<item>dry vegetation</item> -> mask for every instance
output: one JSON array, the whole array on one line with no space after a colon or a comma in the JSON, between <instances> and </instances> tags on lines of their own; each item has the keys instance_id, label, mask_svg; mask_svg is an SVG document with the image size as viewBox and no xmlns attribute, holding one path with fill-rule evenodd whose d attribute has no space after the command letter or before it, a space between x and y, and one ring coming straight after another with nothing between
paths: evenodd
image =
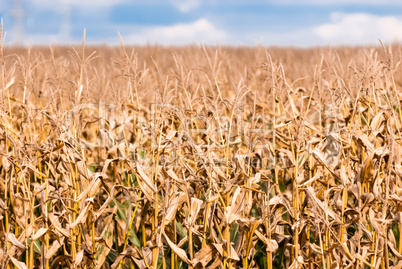
<instances>
[{"instance_id":1,"label":"dry vegetation","mask_svg":"<svg viewBox=\"0 0 402 269\"><path fill-rule=\"evenodd\" d=\"M401 98L402 76L398 65L401 55L398 47L318 49L211 48L195 47L176 48L148 47L134 48L47 48L15 49L2 46L0 50L0 213L0 268L300 268L402 268L401 208L402 204Z\"/></svg>"}]
</instances>

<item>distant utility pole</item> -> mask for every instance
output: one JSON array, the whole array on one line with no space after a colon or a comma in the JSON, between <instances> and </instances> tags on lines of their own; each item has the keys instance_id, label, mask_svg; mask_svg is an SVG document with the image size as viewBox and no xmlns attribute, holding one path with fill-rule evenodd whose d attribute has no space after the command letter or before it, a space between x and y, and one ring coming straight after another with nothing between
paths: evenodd
<instances>
[{"instance_id":1,"label":"distant utility pole","mask_svg":"<svg viewBox=\"0 0 402 269\"><path fill-rule=\"evenodd\" d=\"M24 27L24 20L26 13L23 7L23 1L21 0L14 0L14 8L11 10L11 14L13 18L13 27L12 31L13 39L14 44L19 45L24 45L24 36L25 32Z\"/></svg>"}]
</instances>

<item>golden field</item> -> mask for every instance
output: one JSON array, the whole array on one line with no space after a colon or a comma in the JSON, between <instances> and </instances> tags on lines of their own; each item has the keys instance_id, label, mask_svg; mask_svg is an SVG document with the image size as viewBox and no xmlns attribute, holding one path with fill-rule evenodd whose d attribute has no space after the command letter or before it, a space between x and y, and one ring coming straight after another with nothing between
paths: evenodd
<instances>
[{"instance_id":1,"label":"golden field","mask_svg":"<svg viewBox=\"0 0 402 269\"><path fill-rule=\"evenodd\" d=\"M0 254L1 268L293 268L402 268L402 239L400 235L402 200L401 100L402 96L401 50L399 46L319 48L309 49L246 47L242 48L190 46L181 48L153 46L141 47L86 47L84 43L82 47L17 48L0 46Z\"/></svg>"}]
</instances>

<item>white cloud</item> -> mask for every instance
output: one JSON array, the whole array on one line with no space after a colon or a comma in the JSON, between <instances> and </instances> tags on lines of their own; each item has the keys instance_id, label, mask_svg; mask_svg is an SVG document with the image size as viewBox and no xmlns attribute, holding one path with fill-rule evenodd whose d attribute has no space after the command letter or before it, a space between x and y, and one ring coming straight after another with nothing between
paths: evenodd
<instances>
[{"instance_id":1,"label":"white cloud","mask_svg":"<svg viewBox=\"0 0 402 269\"><path fill-rule=\"evenodd\" d=\"M375 5L379 5L396 4L400 5L402 1L396 0L306 0L302 1L288 0L283 0L282 4L283 3L292 4L312 4L323 5L330 4L343 5L347 4L349 5L354 4ZM275 2L282 2L280 1L272 0Z\"/></svg>"},{"instance_id":2,"label":"white cloud","mask_svg":"<svg viewBox=\"0 0 402 269\"><path fill-rule=\"evenodd\" d=\"M298 27L294 30L278 31L273 27L264 31L252 30L245 32L230 33L230 41L250 45L261 44L265 45L307 47L315 46L338 45L379 45L379 39L386 43L397 41L402 41L402 17L390 16L382 16L364 13L332 13L328 19L328 22L309 27Z\"/></svg>"},{"instance_id":3,"label":"white cloud","mask_svg":"<svg viewBox=\"0 0 402 269\"><path fill-rule=\"evenodd\" d=\"M181 23L170 26L155 26L123 25L115 25L109 24L105 27L105 36L92 37L91 32L87 32L86 39L86 44L98 44L119 45L120 41L117 33L117 29L121 33L124 43L132 45L146 45L147 43L165 45L178 45L201 44L216 45L218 41L221 44L233 44L230 39L228 33L219 29L206 19L202 18L193 22L187 23ZM26 33L25 38L25 44L26 46L31 38L34 45L50 45L55 41L59 45L67 45L80 44L83 40L80 38L73 39L61 32L57 34L45 34L47 33L36 34Z\"/></svg>"},{"instance_id":4,"label":"white cloud","mask_svg":"<svg viewBox=\"0 0 402 269\"><path fill-rule=\"evenodd\" d=\"M191 10L196 8L200 6L201 5L201 1L199 0L175 0L174 2L173 0L173 5L177 7L181 12L185 13L191 11Z\"/></svg>"},{"instance_id":5,"label":"white cloud","mask_svg":"<svg viewBox=\"0 0 402 269\"><path fill-rule=\"evenodd\" d=\"M289 5L287 4L308 5L329 5L327 4L336 5L351 5L355 4L374 5L387 5L391 4L400 6L402 3L400 0L237 0L235 3L231 0L206 0L202 3L217 4L243 4L282 4Z\"/></svg>"},{"instance_id":6,"label":"white cloud","mask_svg":"<svg viewBox=\"0 0 402 269\"><path fill-rule=\"evenodd\" d=\"M329 22L310 27L300 27L293 30L279 32L273 27L269 30L261 31L261 28L255 29L250 28L246 31L230 31L223 29L219 29L206 19L202 19L189 23L182 23L171 26L143 27L138 27L135 29L128 27L122 30L123 35L125 42L133 44L143 44L156 42L162 45L184 45L194 43L202 43L215 45L218 42L223 45L255 45L260 44L269 46L273 45L282 46L308 47L322 45L367 45L378 44L378 38L385 42L402 41L402 18L393 16L381 16L363 13L332 13L329 18ZM127 34L129 31L136 34Z\"/></svg>"},{"instance_id":7,"label":"white cloud","mask_svg":"<svg viewBox=\"0 0 402 269\"><path fill-rule=\"evenodd\" d=\"M51 0L53 1L45 0L31 0L32 3L39 6L46 8L50 6L56 6L62 4L67 4L71 6L75 6L90 7L94 8L105 7L109 7L117 4L126 3L129 1L127 0L99 0L95 1L91 0Z\"/></svg>"},{"instance_id":8,"label":"white cloud","mask_svg":"<svg viewBox=\"0 0 402 269\"><path fill-rule=\"evenodd\" d=\"M214 44L218 41L225 41L227 37L227 33L215 27L212 23L202 17L196 21L188 23L181 23L170 26L162 26L137 28L136 33L128 36L128 38L124 38L125 42L136 44L144 44L147 42L156 42L162 45L184 45L193 43Z\"/></svg>"},{"instance_id":9,"label":"white cloud","mask_svg":"<svg viewBox=\"0 0 402 269\"><path fill-rule=\"evenodd\" d=\"M402 40L402 18L394 16L381 16L364 13L353 13L349 14L341 13L332 13L330 19L330 23L323 24L314 28L313 31L318 37L318 38L327 43L336 44L342 43L343 44L359 44L376 43L380 39L385 42L390 42L398 40Z\"/></svg>"}]
</instances>

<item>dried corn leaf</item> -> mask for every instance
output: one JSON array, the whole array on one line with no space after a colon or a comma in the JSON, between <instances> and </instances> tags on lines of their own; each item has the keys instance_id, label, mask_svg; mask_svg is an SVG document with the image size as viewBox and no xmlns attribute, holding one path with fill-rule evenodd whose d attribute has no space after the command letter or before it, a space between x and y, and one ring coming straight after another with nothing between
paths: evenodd
<instances>
[{"instance_id":1,"label":"dried corn leaf","mask_svg":"<svg viewBox=\"0 0 402 269\"><path fill-rule=\"evenodd\" d=\"M31 238L31 240L35 241L36 240L43 236L48 230L47 228L40 228L39 230L35 232L35 233Z\"/></svg>"},{"instance_id":2,"label":"dried corn leaf","mask_svg":"<svg viewBox=\"0 0 402 269\"><path fill-rule=\"evenodd\" d=\"M146 174L142 166L138 165L137 166L137 170L140 176L144 181L147 186L155 193L157 193L157 189L155 185L152 181Z\"/></svg>"},{"instance_id":3,"label":"dried corn leaf","mask_svg":"<svg viewBox=\"0 0 402 269\"><path fill-rule=\"evenodd\" d=\"M194 255L194 265L198 264L199 262L204 267L213 259L215 252L216 254L216 249L214 248L212 244L207 244L209 245L206 245L202 248L196 253Z\"/></svg>"},{"instance_id":4,"label":"dried corn leaf","mask_svg":"<svg viewBox=\"0 0 402 269\"><path fill-rule=\"evenodd\" d=\"M315 205L319 208L325 213L326 213L333 219L340 222L340 217L332 210L328 208L325 208L323 202L316 197L314 190L312 187L306 187L305 189L307 194L313 203L313 205Z\"/></svg>"},{"instance_id":5,"label":"dried corn leaf","mask_svg":"<svg viewBox=\"0 0 402 269\"><path fill-rule=\"evenodd\" d=\"M180 258L183 261L189 265L192 265L192 263L188 258L185 251L174 244L164 232L163 234L169 246Z\"/></svg>"},{"instance_id":6,"label":"dried corn leaf","mask_svg":"<svg viewBox=\"0 0 402 269\"><path fill-rule=\"evenodd\" d=\"M168 225L174 218L175 220L177 210L179 205L180 205L179 202L181 199L181 198L186 196L187 195L183 192L179 192L179 194L174 196L172 199L170 199L168 206L166 210L165 219L165 225Z\"/></svg>"},{"instance_id":7,"label":"dried corn leaf","mask_svg":"<svg viewBox=\"0 0 402 269\"><path fill-rule=\"evenodd\" d=\"M277 250L279 246L276 240L270 239L272 240L270 240L263 235L259 230L255 230L254 232L261 241L263 241L266 246L267 246L266 251L271 253L276 251Z\"/></svg>"},{"instance_id":8,"label":"dried corn leaf","mask_svg":"<svg viewBox=\"0 0 402 269\"><path fill-rule=\"evenodd\" d=\"M84 222L86 219L88 212L88 210L91 205L91 203L88 203L85 207L80 213L79 215L76 219L71 225L71 229L73 229L80 223Z\"/></svg>"},{"instance_id":9,"label":"dried corn leaf","mask_svg":"<svg viewBox=\"0 0 402 269\"><path fill-rule=\"evenodd\" d=\"M13 233L7 233L7 240L13 244L15 246L22 249L26 249L25 245L23 244L18 240L17 239Z\"/></svg>"},{"instance_id":10,"label":"dried corn leaf","mask_svg":"<svg viewBox=\"0 0 402 269\"><path fill-rule=\"evenodd\" d=\"M64 237L62 237L57 240L54 241L51 246L46 252L45 258L48 259L49 259L54 255L64 242Z\"/></svg>"},{"instance_id":11,"label":"dried corn leaf","mask_svg":"<svg viewBox=\"0 0 402 269\"><path fill-rule=\"evenodd\" d=\"M84 250L79 251L76 255L76 257L74 263L74 268L78 267L81 263L83 260L84 254Z\"/></svg>"},{"instance_id":12,"label":"dried corn leaf","mask_svg":"<svg viewBox=\"0 0 402 269\"><path fill-rule=\"evenodd\" d=\"M198 214L201 208L203 201L197 198L191 197L191 211L189 216L188 223L189 226L193 226L197 217Z\"/></svg>"},{"instance_id":13,"label":"dried corn leaf","mask_svg":"<svg viewBox=\"0 0 402 269\"><path fill-rule=\"evenodd\" d=\"M54 214L50 213L48 215L50 221L56 229L57 231L63 235L68 238L70 238L70 234L66 229L62 228L61 223L60 224L59 220Z\"/></svg>"},{"instance_id":14,"label":"dried corn leaf","mask_svg":"<svg viewBox=\"0 0 402 269\"><path fill-rule=\"evenodd\" d=\"M167 172L168 175L173 179L181 184L185 184L185 181L184 180L179 178L173 170L171 167Z\"/></svg>"},{"instance_id":15,"label":"dried corn leaf","mask_svg":"<svg viewBox=\"0 0 402 269\"><path fill-rule=\"evenodd\" d=\"M223 244L212 243L212 244L221 256L222 257L226 257L225 252L223 248ZM232 260L237 261L241 260L240 259L237 254L233 247L231 246L230 251L232 252L227 256Z\"/></svg>"},{"instance_id":16,"label":"dried corn leaf","mask_svg":"<svg viewBox=\"0 0 402 269\"><path fill-rule=\"evenodd\" d=\"M104 241L107 244L96 244L96 263L95 268L97 269L101 268L105 261L110 251L113 244L114 232L113 214L107 217L104 221L105 225L105 227L102 232L101 236Z\"/></svg>"},{"instance_id":17,"label":"dried corn leaf","mask_svg":"<svg viewBox=\"0 0 402 269\"><path fill-rule=\"evenodd\" d=\"M81 194L77 197L76 202L78 202L87 195L90 197L93 197L95 193L99 188L101 184L101 180L102 174L100 173L95 173L90 183Z\"/></svg>"},{"instance_id":18,"label":"dried corn leaf","mask_svg":"<svg viewBox=\"0 0 402 269\"><path fill-rule=\"evenodd\" d=\"M311 178L304 182L302 181L300 185L299 184L299 188L302 188L313 183L314 182L318 179L322 177L322 172L319 170L318 170L315 175Z\"/></svg>"},{"instance_id":19,"label":"dried corn leaf","mask_svg":"<svg viewBox=\"0 0 402 269\"><path fill-rule=\"evenodd\" d=\"M27 269L27 267L25 263L17 260L15 258L11 257L10 258L12 262L16 267L16 268L21 269Z\"/></svg>"}]
</instances>

